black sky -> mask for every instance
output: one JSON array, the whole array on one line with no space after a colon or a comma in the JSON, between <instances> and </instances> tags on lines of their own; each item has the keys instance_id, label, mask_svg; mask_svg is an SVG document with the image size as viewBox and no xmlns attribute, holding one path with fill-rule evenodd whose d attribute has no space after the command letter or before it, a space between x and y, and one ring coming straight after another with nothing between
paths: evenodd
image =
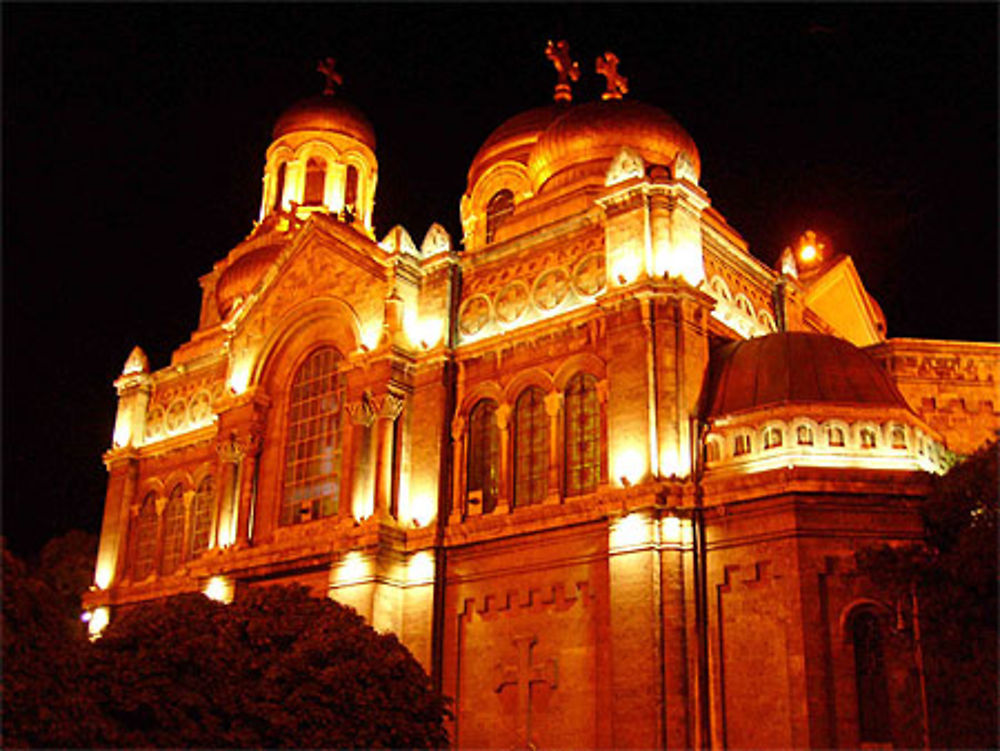
<instances>
[{"instance_id":1,"label":"black sky","mask_svg":"<svg viewBox=\"0 0 1000 751\"><path fill-rule=\"evenodd\" d=\"M106 477L100 458L110 443L116 402L112 384L132 346L140 344L158 369L197 324L199 277L246 235L257 215L264 154L274 119L287 105L322 88L315 61L333 55L346 81L341 93L368 113L378 138L377 235L402 222L418 243L433 220L459 238L458 206L469 162L487 135L508 116L549 101L555 77L542 51L548 38L566 38L583 71L576 101L595 99L601 87L592 61L607 48L617 53L634 97L666 109L690 132L702 153L702 182L714 204L768 264L808 226L829 234L837 248L851 254L869 290L885 309L891 336L984 340L997 339L997 5L987 4L835 5L222 5L56 5L3 3L3 531L16 551L27 552L72 526L98 531Z\"/></svg>"}]
</instances>

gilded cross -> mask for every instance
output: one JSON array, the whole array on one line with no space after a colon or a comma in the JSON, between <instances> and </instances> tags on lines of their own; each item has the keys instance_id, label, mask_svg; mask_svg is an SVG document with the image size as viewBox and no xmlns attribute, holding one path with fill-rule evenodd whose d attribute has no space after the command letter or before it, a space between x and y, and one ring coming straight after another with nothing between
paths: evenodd
<instances>
[{"instance_id":1,"label":"gilded cross","mask_svg":"<svg viewBox=\"0 0 1000 751\"><path fill-rule=\"evenodd\" d=\"M332 96L335 92L335 86L342 85L342 76L335 70L336 61L333 57L328 57L318 63L317 71L325 76L326 82L323 94Z\"/></svg>"},{"instance_id":2,"label":"gilded cross","mask_svg":"<svg viewBox=\"0 0 1000 751\"><path fill-rule=\"evenodd\" d=\"M499 694L508 684L517 688L515 711L518 721L518 749L532 749L536 748L531 738L531 727L532 715L531 710L532 684L546 683L554 690L557 686L557 662L552 658L541 664L532 664L532 647L537 643L537 637L532 634L516 636L511 640L517 649L517 665L497 663L494 668L495 682L495 691Z\"/></svg>"},{"instance_id":3,"label":"gilded cross","mask_svg":"<svg viewBox=\"0 0 1000 751\"><path fill-rule=\"evenodd\" d=\"M558 77L554 97L555 101L570 102L572 97L570 81L576 82L580 78L579 64L570 59L569 44L564 39L554 43L549 40L545 52L547 58L551 60L556 70Z\"/></svg>"},{"instance_id":4,"label":"gilded cross","mask_svg":"<svg viewBox=\"0 0 1000 751\"><path fill-rule=\"evenodd\" d=\"M613 52L606 51L602 57L598 57L596 61L596 72L606 78L606 90L602 94L602 100L621 99L624 94L628 93L628 81L626 77L620 75L617 70L619 60Z\"/></svg>"}]
</instances>

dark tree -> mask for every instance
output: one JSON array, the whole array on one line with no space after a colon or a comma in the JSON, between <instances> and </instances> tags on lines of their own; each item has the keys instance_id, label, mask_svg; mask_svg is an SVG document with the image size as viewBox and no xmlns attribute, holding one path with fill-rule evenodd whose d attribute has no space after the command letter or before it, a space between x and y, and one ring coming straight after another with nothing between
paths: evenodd
<instances>
[{"instance_id":1,"label":"dark tree","mask_svg":"<svg viewBox=\"0 0 1000 751\"><path fill-rule=\"evenodd\" d=\"M913 624L913 605L917 605L926 679L932 746L943 748L995 748L997 744L997 584L998 444L990 442L936 481L922 509L927 533L925 544L893 548L884 546L859 553L859 568L894 597ZM915 639L912 626L898 638Z\"/></svg>"},{"instance_id":2,"label":"dark tree","mask_svg":"<svg viewBox=\"0 0 1000 751\"><path fill-rule=\"evenodd\" d=\"M89 652L86 683L89 697L114 727L103 737L85 739L96 746L204 747L422 748L447 746L445 701L432 690L427 674L393 635L375 633L356 612L327 599L313 598L302 587L271 587L249 590L228 606L194 594L156 601L119 614Z\"/></svg>"}]
</instances>

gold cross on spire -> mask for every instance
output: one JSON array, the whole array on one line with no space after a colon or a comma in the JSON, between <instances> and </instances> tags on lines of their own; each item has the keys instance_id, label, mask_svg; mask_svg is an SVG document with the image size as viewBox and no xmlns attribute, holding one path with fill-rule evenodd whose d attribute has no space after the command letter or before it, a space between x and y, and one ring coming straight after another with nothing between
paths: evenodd
<instances>
[{"instance_id":1,"label":"gold cross on spire","mask_svg":"<svg viewBox=\"0 0 1000 751\"><path fill-rule=\"evenodd\" d=\"M617 68L620 61L614 53L606 51L602 57L598 57L596 61L596 72L606 78L606 90L602 94L602 100L621 99L624 94L628 93L628 79L618 73Z\"/></svg>"},{"instance_id":2,"label":"gold cross on spire","mask_svg":"<svg viewBox=\"0 0 1000 751\"><path fill-rule=\"evenodd\" d=\"M564 39L554 43L549 40L545 52L547 58L551 60L556 70L558 78L555 88L554 101L559 102L572 102L572 95L570 81L576 82L580 78L579 64L571 60L569 50L569 45Z\"/></svg>"},{"instance_id":3,"label":"gold cross on spire","mask_svg":"<svg viewBox=\"0 0 1000 751\"><path fill-rule=\"evenodd\" d=\"M333 57L328 57L318 63L317 71L325 75L326 81L323 93L325 95L334 95L336 86L342 85L342 77L335 69L336 61Z\"/></svg>"}]
</instances>

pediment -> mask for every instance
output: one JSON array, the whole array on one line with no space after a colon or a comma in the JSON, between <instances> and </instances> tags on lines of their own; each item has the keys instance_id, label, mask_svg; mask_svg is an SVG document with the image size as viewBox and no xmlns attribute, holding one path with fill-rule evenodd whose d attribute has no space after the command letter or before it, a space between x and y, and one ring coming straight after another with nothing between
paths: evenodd
<instances>
[{"instance_id":1,"label":"pediment","mask_svg":"<svg viewBox=\"0 0 1000 751\"><path fill-rule=\"evenodd\" d=\"M833 329L841 337L860 347L866 346L885 340L885 322L881 312L865 288L850 256L845 256L820 275L804 283L804 301L807 307Z\"/></svg>"}]
</instances>

